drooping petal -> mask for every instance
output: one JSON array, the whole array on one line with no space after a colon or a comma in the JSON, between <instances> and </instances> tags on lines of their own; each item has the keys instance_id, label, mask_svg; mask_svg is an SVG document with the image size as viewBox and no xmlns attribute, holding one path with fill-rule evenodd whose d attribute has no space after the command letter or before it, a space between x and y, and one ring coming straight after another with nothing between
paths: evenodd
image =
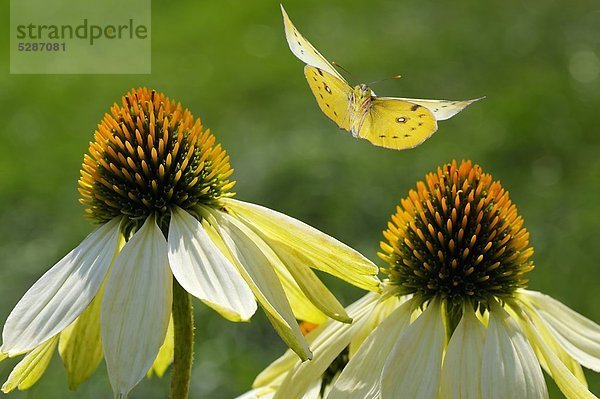
<instances>
[{"instance_id":1,"label":"drooping petal","mask_svg":"<svg viewBox=\"0 0 600 399\"><path fill-rule=\"evenodd\" d=\"M89 235L74 249L49 270L32 286L18 303L8 317L3 330L3 344L0 350L12 356L31 350L66 328L90 303L97 293L106 275L117 248L120 218L116 218L96 229Z\"/></svg>"},{"instance_id":2,"label":"drooping petal","mask_svg":"<svg viewBox=\"0 0 600 399\"><path fill-rule=\"evenodd\" d=\"M28 354L17 364L2 387L2 392L9 393L15 389L24 390L28 389L39 380L48 366L58 342L58 335L43 343Z\"/></svg>"},{"instance_id":3,"label":"drooping petal","mask_svg":"<svg viewBox=\"0 0 600 399\"><path fill-rule=\"evenodd\" d=\"M161 347L157 356L151 368L147 373L147 377L151 377L154 373L160 378L164 375L169 366L173 363L174 357L174 328L173 319L171 316L169 323L164 343Z\"/></svg>"},{"instance_id":4,"label":"drooping petal","mask_svg":"<svg viewBox=\"0 0 600 399\"><path fill-rule=\"evenodd\" d=\"M547 295L533 291L522 290L521 292L536 309L538 313L545 323L551 333L564 349L576 360L582 365L595 371L600 373L600 325L595 323L569 308L560 302Z\"/></svg>"},{"instance_id":5,"label":"drooping petal","mask_svg":"<svg viewBox=\"0 0 600 399\"><path fill-rule=\"evenodd\" d=\"M348 346L361 322L365 320L379 298L374 294L368 294L347 308L348 314L355 320L351 325L332 320L318 327L307 335L315 356L310 362L297 363L288 373L278 389L274 399L300 398L315 380L319 379L329 366L344 349Z\"/></svg>"},{"instance_id":6,"label":"drooping petal","mask_svg":"<svg viewBox=\"0 0 600 399\"><path fill-rule=\"evenodd\" d=\"M398 338L409 324L413 306L413 303L406 302L395 310L371 333L348 363L331 389L328 399L341 399L350 398L375 399L380 397L380 383L384 365Z\"/></svg>"},{"instance_id":7,"label":"drooping petal","mask_svg":"<svg viewBox=\"0 0 600 399\"><path fill-rule=\"evenodd\" d=\"M543 320L532 303L523 296L521 296L517 306L513 306L512 309L518 317L516 319L520 324L522 329L526 332L526 325L532 323L548 347L583 385L587 388L587 383L585 375L581 366L576 360L572 358L558 342L550 330L547 323ZM546 359L537 346L532 345L539 362L543 369L549 376L553 378L551 370Z\"/></svg>"},{"instance_id":8,"label":"drooping petal","mask_svg":"<svg viewBox=\"0 0 600 399\"><path fill-rule=\"evenodd\" d=\"M485 340L485 328L471 309L465 309L461 320L452 335L445 355L442 369L440 397L450 399L482 399L481 388L481 370L484 344Z\"/></svg>"},{"instance_id":9,"label":"drooping petal","mask_svg":"<svg viewBox=\"0 0 600 399\"><path fill-rule=\"evenodd\" d=\"M103 347L110 381L117 398L125 398L130 390L142 379L152 365L165 338L171 312L172 296L172 276L168 263L166 240L151 215L127 243L115 261L108 280L101 308L101 331Z\"/></svg>"},{"instance_id":10,"label":"drooping petal","mask_svg":"<svg viewBox=\"0 0 600 399\"><path fill-rule=\"evenodd\" d=\"M277 276L268 257L269 253L266 244L249 228L226 213L214 211L210 214L216 219L216 227L220 236L225 243L239 272L251 289L276 331L289 347L295 351L302 360L312 359L312 354L298 326L280 281Z\"/></svg>"},{"instance_id":11,"label":"drooping petal","mask_svg":"<svg viewBox=\"0 0 600 399\"><path fill-rule=\"evenodd\" d=\"M441 311L441 306L437 301L428 305L426 310L400 335L384 366L381 378L381 399L405 398L424 399L436 399L438 395L443 351L445 343L445 334Z\"/></svg>"},{"instance_id":12,"label":"drooping petal","mask_svg":"<svg viewBox=\"0 0 600 399\"><path fill-rule=\"evenodd\" d=\"M325 315L342 322L352 322L344 308L335 297L310 268L308 265L311 264L310 260L296 250L290 247L282 245L276 241L264 239L270 246L281 260L286 272L293 280L297 284L303 295L312 306L318 308L317 312L313 312L303 317L301 316L296 318L318 324L322 323L324 319L320 317Z\"/></svg>"},{"instance_id":13,"label":"drooping petal","mask_svg":"<svg viewBox=\"0 0 600 399\"><path fill-rule=\"evenodd\" d=\"M103 358L101 337L100 332L100 312L103 294L104 289L101 289L89 306L85 309L73 323L60 333L59 348L59 353L67 372L69 389L74 390L93 373Z\"/></svg>"},{"instance_id":14,"label":"drooping petal","mask_svg":"<svg viewBox=\"0 0 600 399\"><path fill-rule=\"evenodd\" d=\"M309 257L314 262L311 266L340 278L358 287L368 290L375 291L379 290L378 267L358 252L335 239L300 221L278 212L261 206L228 198L222 200L227 207L247 219L249 223L254 224L269 237L293 248Z\"/></svg>"},{"instance_id":15,"label":"drooping petal","mask_svg":"<svg viewBox=\"0 0 600 399\"><path fill-rule=\"evenodd\" d=\"M214 309L230 321L246 321L255 313L257 306L252 292L237 270L212 241L200 222L187 212L175 206L171 212L168 241L169 253L169 263L174 276L184 289Z\"/></svg>"},{"instance_id":16,"label":"drooping petal","mask_svg":"<svg viewBox=\"0 0 600 399\"><path fill-rule=\"evenodd\" d=\"M539 364L531 347L517 324L505 310L500 305L496 305L491 309L483 353L482 370L482 397L488 399L522 398L529 399L548 398L547 388Z\"/></svg>"},{"instance_id":17,"label":"drooping petal","mask_svg":"<svg viewBox=\"0 0 600 399\"><path fill-rule=\"evenodd\" d=\"M583 383L579 381L575 375L567 368L546 343L544 339L540 334L534 324L528 323L522 323L530 343L543 355L552 376L552 377L563 394L569 399L598 399L595 395L591 393Z\"/></svg>"}]
</instances>

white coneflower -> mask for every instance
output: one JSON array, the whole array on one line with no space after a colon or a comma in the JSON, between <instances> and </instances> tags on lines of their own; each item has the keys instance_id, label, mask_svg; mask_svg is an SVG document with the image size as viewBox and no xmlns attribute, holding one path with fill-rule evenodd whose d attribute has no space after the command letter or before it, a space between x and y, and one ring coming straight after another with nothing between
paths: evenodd
<instances>
[{"instance_id":1,"label":"white coneflower","mask_svg":"<svg viewBox=\"0 0 600 399\"><path fill-rule=\"evenodd\" d=\"M99 227L36 282L11 312L4 326L1 352L11 356L29 353L15 369L4 389L27 388L33 377L32 370L44 370L57 344L65 362L80 366L67 368L70 373L81 373L81 367L94 369L103 353L115 396L124 398L150 369L164 343L171 314L174 322L175 368L171 393L175 398L187 396L192 352L193 325L189 294L193 295L231 321L248 321L260 304L282 339L305 361L312 355L294 318L322 320L328 316L344 322L351 321L344 309L317 277L312 268L332 274L364 289L378 290L377 267L357 252L334 239L299 221L266 208L232 199L229 158L215 139L188 110L154 91L136 89L124 96L121 105L115 104L99 125L83 163L80 190L90 218L100 223ZM155 371L164 372L164 361Z\"/></svg>"},{"instance_id":2,"label":"white coneflower","mask_svg":"<svg viewBox=\"0 0 600 399\"><path fill-rule=\"evenodd\" d=\"M452 162L427 175L398 207L387 228L380 256L390 264L384 271L390 276L380 301L388 301L390 295L399 298L401 303L379 324L366 324L373 328L358 350L350 350L348 362L330 387L316 396L310 396L310 387L321 380L324 372L351 341L339 338L344 331L356 331L354 326L344 326L332 320L306 337L315 349L315 358L310 363L301 364L288 353L263 372L255 382L255 389L247 397L269 394L274 398L438 399L502 399L509 398L532 399L549 397L541 368L551 376L566 397L571 399L596 398L588 389L581 365L600 372L600 327L549 296L525 289L525 274L533 269L527 231L506 191L477 165ZM380 302L369 302L371 311L375 310ZM352 313L348 312L360 323L359 316Z\"/></svg>"}]
</instances>

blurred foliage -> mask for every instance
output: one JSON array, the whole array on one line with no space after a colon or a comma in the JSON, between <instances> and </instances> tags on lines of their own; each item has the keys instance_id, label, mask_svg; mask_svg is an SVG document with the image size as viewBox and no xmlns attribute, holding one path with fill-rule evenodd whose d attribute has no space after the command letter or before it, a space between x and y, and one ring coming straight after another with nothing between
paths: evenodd
<instances>
[{"instance_id":1,"label":"blurred foliage","mask_svg":"<svg viewBox=\"0 0 600 399\"><path fill-rule=\"evenodd\" d=\"M396 203L428 172L453 159L471 159L504 183L524 218L536 251L530 287L554 296L593 320L600 321L598 227L600 223L600 4L594 1L484 2L476 0L438 1L286 1L286 8L295 24L325 56L342 64L365 83L400 73L404 78L374 85L378 94L423 98L463 99L488 96L454 118L440 123L440 130L420 148L399 152L379 149L340 131L319 111L302 75L303 64L292 55L285 42L278 2L227 0L216 2L153 2L152 75L8 75L8 35L1 36L3 72L0 76L0 294L0 321L4 319L27 288L49 267L79 242L93 228L83 217L76 186L82 156L103 113L131 87L149 86L182 102L212 130L230 154L236 173L238 198L274 208L305 221L359 249L375 262L381 232ZM284 349L261 313L249 324L231 324L196 302L197 339L192 398L230 398L248 389L254 376ZM10 395L15 398L110 398L111 394L104 365L76 393L68 393L65 373L56 356L53 365L33 390ZM133 391L132 398L165 398L169 380L145 380ZM362 294L331 278L327 282L346 305ZM4 381L16 359L0 363L0 380ZM591 390L600 393L600 376L588 372ZM8 26L8 2L2 3L2 25ZM552 382L552 397L561 397Z\"/></svg>"}]
</instances>

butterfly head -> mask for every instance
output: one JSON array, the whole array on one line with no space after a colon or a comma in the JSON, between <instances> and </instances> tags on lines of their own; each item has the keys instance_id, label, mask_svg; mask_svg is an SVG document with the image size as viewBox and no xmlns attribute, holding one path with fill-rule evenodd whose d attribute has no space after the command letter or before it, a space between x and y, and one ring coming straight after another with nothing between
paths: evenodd
<instances>
[{"instance_id":1,"label":"butterfly head","mask_svg":"<svg viewBox=\"0 0 600 399\"><path fill-rule=\"evenodd\" d=\"M372 92L370 88L365 84L360 84L356 86L355 86L353 90L354 98L360 103L365 100L370 100L372 95Z\"/></svg>"}]
</instances>

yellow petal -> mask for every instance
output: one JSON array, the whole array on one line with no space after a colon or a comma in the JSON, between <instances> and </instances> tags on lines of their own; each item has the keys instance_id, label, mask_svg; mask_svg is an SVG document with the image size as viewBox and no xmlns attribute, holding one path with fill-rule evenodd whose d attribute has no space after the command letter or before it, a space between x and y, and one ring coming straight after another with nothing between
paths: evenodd
<instances>
[{"instance_id":1,"label":"yellow petal","mask_svg":"<svg viewBox=\"0 0 600 399\"><path fill-rule=\"evenodd\" d=\"M13 370L2 387L2 392L9 393L15 389L24 390L28 389L39 380L47 368L56 347L58 340L58 335L41 344L22 359Z\"/></svg>"},{"instance_id":2,"label":"yellow petal","mask_svg":"<svg viewBox=\"0 0 600 399\"><path fill-rule=\"evenodd\" d=\"M173 361L174 355L174 327L173 320L172 316L171 316L167 330L165 340L159 351L159 352L152 366L148 372L146 377L151 377L154 373L160 378L164 375L166 371Z\"/></svg>"},{"instance_id":3,"label":"yellow petal","mask_svg":"<svg viewBox=\"0 0 600 399\"><path fill-rule=\"evenodd\" d=\"M314 262L311 266L342 279L360 288L373 291L379 291L380 282L377 277L378 269L374 264L358 252L337 240L318 230L300 221L283 214L261 206L231 199L222 199L225 206L248 220L248 224L253 224L265 234L271 238L291 247L304 254Z\"/></svg>"},{"instance_id":4,"label":"yellow petal","mask_svg":"<svg viewBox=\"0 0 600 399\"><path fill-rule=\"evenodd\" d=\"M103 285L102 288L88 307L78 317L74 322L61 332L59 344L59 353L67 372L69 389L75 390L83 382L93 373L102 359L102 344L100 334L100 312L104 287Z\"/></svg>"}]
</instances>

